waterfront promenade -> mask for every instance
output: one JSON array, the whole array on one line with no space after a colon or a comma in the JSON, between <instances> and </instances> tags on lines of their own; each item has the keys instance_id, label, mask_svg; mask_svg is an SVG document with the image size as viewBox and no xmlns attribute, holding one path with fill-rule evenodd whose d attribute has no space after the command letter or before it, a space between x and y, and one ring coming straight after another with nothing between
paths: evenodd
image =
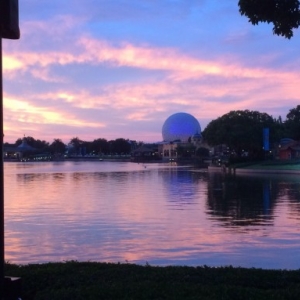
<instances>
[{"instance_id":1,"label":"waterfront promenade","mask_svg":"<svg viewBox=\"0 0 300 300\"><path fill-rule=\"evenodd\" d=\"M300 174L300 164L298 163L289 163L285 164L256 164L240 166L232 166L228 167L222 166L208 166L208 171L213 172L221 172L235 174Z\"/></svg>"}]
</instances>

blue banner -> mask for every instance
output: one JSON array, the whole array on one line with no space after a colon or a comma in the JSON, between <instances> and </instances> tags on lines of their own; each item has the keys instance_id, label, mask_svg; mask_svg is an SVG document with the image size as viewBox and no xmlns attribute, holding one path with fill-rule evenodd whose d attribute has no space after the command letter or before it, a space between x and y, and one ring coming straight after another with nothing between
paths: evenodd
<instances>
[{"instance_id":1,"label":"blue banner","mask_svg":"<svg viewBox=\"0 0 300 300\"><path fill-rule=\"evenodd\" d=\"M269 143L269 128L263 128L263 148L265 151L269 151L270 150Z\"/></svg>"}]
</instances>

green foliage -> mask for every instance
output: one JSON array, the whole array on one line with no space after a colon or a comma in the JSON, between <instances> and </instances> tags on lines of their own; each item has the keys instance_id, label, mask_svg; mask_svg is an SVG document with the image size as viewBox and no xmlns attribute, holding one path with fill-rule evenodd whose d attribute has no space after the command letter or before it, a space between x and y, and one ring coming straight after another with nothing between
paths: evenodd
<instances>
[{"instance_id":1,"label":"green foliage","mask_svg":"<svg viewBox=\"0 0 300 300\"><path fill-rule=\"evenodd\" d=\"M107 140L102 138L98 138L100 139L96 139L92 142L91 143L91 151L94 151L94 153L99 154L106 153L104 154L108 153L109 149L109 145Z\"/></svg>"},{"instance_id":2,"label":"green foliage","mask_svg":"<svg viewBox=\"0 0 300 300\"><path fill-rule=\"evenodd\" d=\"M18 266L9 264L5 265L5 274L11 276L18 276L22 278L23 291L22 300L56 300L71 299L75 300L122 299L135 299L139 300L154 299L202 299L217 300L222 299L226 300L239 299L299 299L300 293L300 275L299 271L270 270L250 269L226 267L219 268L199 267L153 267L149 265L143 266L128 264L120 264L80 262L73 262Z\"/></svg>"},{"instance_id":3,"label":"green foliage","mask_svg":"<svg viewBox=\"0 0 300 300\"><path fill-rule=\"evenodd\" d=\"M66 145L59 139L54 139L52 143L49 147L52 154L55 153L61 153L61 154L65 153L66 147Z\"/></svg>"},{"instance_id":4,"label":"green foliage","mask_svg":"<svg viewBox=\"0 0 300 300\"><path fill-rule=\"evenodd\" d=\"M129 154L131 150L131 146L128 140L126 140L122 138L119 138L113 141L109 141L110 146L110 150L112 153L123 154Z\"/></svg>"},{"instance_id":5,"label":"green foliage","mask_svg":"<svg viewBox=\"0 0 300 300\"><path fill-rule=\"evenodd\" d=\"M98 155L101 154L129 154L131 150L131 146L128 140L122 139L124 138L119 138L115 140L107 141L106 139L102 139L100 138L95 140L91 142L83 141L77 137L70 140L70 144L72 144L74 148L75 153L79 153L80 155L80 149L84 148L86 153L93 153Z\"/></svg>"},{"instance_id":6,"label":"green foliage","mask_svg":"<svg viewBox=\"0 0 300 300\"><path fill-rule=\"evenodd\" d=\"M75 137L70 140L70 144L71 144L73 145L75 149L77 149L82 146L83 142L82 140L77 137Z\"/></svg>"},{"instance_id":7,"label":"green foliage","mask_svg":"<svg viewBox=\"0 0 300 300\"><path fill-rule=\"evenodd\" d=\"M274 34L283 36L289 39L293 36L293 30L299 27L300 23L300 8L299 10L300 2L297 0L239 0L238 4L241 15L245 15L253 25L257 25L260 22L274 23L273 32Z\"/></svg>"},{"instance_id":8,"label":"green foliage","mask_svg":"<svg viewBox=\"0 0 300 300\"><path fill-rule=\"evenodd\" d=\"M49 143L43 140L41 140L37 139L37 140L32 137L28 136L29 137L19 138L15 143L15 145L18 146L22 143L23 139L25 139L28 145L36 149L47 149L49 147Z\"/></svg>"},{"instance_id":9,"label":"green foliage","mask_svg":"<svg viewBox=\"0 0 300 300\"><path fill-rule=\"evenodd\" d=\"M265 113L261 113L257 111L244 110L244 111L238 110L240 111L232 111L210 122L203 132L204 140L212 146L223 144L227 145L230 149L235 151L237 154L241 154L243 150L249 152L253 155L260 155L263 144L263 128L266 127L270 128L270 140L274 142L274 130L271 130L276 127L276 122L272 117Z\"/></svg>"},{"instance_id":10,"label":"green foliage","mask_svg":"<svg viewBox=\"0 0 300 300\"><path fill-rule=\"evenodd\" d=\"M285 125L286 129L287 136L291 138L296 140L300 140L300 105L298 105L298 106L290 110L286 117Z\"/></svg>"}]
</instances>

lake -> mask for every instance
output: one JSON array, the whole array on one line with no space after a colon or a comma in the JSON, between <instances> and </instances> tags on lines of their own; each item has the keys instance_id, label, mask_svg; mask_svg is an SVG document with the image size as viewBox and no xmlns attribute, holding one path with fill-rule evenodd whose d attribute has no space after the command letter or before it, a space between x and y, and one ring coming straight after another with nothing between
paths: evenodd
<instances>
[{"instance_id":1,"label":"lake","mask_svg":"<svg viewBox=\"0 0 300 300\"><path fill-rule=\"evenodd\" d=\"M288 175L246 176L217 173L208 173L206 169L195 169L191 167L160 163L142 164L127 162L90 161L65 161L67 162L4 163L5 185L5 259L13 263L23 264L73 260L84 261L113 262L158 265L180 265L235 266L271 269L300 269L300 175Z\"/></svg>"}]
</instances>

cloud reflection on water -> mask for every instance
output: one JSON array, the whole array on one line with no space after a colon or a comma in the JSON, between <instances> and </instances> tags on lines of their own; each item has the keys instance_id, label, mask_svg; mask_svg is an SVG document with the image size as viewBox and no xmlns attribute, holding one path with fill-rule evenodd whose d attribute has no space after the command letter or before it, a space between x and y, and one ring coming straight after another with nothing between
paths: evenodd
<instances>
[{"instance_id":1,"label":"cloud reflection on water","mask_svg":"<svg viewBox=\"0 0 300 300\"><path fill-rule=\"evenodd\" d=\"M213 265L233 265L281 268L295 268L293 262L300 258L297 249L300 245L298 231L300 206L299 181L288 177L229 176L217 173L211 173L159 164L153 164L146 167L136 164L124 164L104 162L86 163L68 163L56 165L51 163L23 165L19 164L5 164L6 259L16 263L22 263L69 260L74 259L79 260L112 261L160 264Z\"/></svg>"}]
</instances>

